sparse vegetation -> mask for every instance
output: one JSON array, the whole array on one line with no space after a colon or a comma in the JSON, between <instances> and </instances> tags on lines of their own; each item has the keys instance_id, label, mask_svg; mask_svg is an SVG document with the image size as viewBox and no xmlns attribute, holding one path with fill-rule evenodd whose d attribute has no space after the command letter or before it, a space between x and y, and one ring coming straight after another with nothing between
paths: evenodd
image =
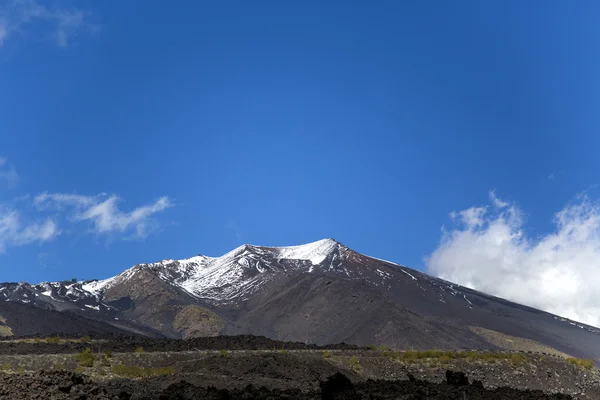
<instances>
[{"instance_id":1,"label":"sparse vegetation","mask_svg":"<svg viewBox=\"0 0 600 400\"><path fill-rule=\"evenodd\" d=\"M361 370L361 366L360 365L359 360L356 356L352 356L349 361L350 365L354 371L358 372Z\"/></svg>"},{"instance_id":2,"label":"sparse vegetation","mask_svg":"<svg viewBox=\"0 0 600 400\"><path fill-rule=\"evenodd\" d=\"M36 343L41 343L41 339L39 338L35 338L34 341Z\"/></svg>"},{"instance_id":3,"label":"sparse vegetation","mask_svg":"<svg viewBox=\"0 0 600 400\"><path fill-rule=\"evenodd\" d=\"M580 359L571 357L566 360L571 364L587 369L591 369L594 367L594 363L592 360L588 359Z\"/></svg>"},{"instance_id":4,"label":"sparse vegetation","mask_svg":"<svg viewBox=\"0 0 600 400\"><path fill-rule=\"evenodd\" d=\"M79 353L78 353L76 357L80 367L88 368L93 366L96 356L93 352L91 348L86 348L85 350Z\"/></svg>"},{"instance_id":5,"label":"sparse vegetation","mask_svg":"<svg viewBox=\"0 0 600 400\"><path fill-rule=\"evenodd\" d=\"M112 367L112 372L116 375L132 378L138 378L154 376L158 376L167 375L175 373L175 369L173 366L154 368L149 368L129 365L121 364Z\"/></svg>"},{"instance_id":6,"label":"sparse vegetation","mask_svg":"<svg viewBox=\"0 0 600 400\"><path fill-rule=\"evenodd\" d=\"M91 341L91 340L90 336L82 336L80 339L81 342L84 343L90 343Z\"/></svg>"},{"instance_id":7,"label":"sparse vegetation","mask_svg":"<svg viewBox=\"0 0 600 400\"><path fill-rule=\"evenodd\" d=\"M527 360L526 356L520 353L500 352L472 351L453 351L431 350L426 350L422 351L384 351L383 354L393 359L409 362L417 362L423 360L436 360L442 363L448 363L452 360L457 359L465 359L469 361L481 361L489 363L493 363L505 360L511 361L515 365L520 365Z\"/></svg>"},{"instance_id":8,"label":"sparse vegetation","mask_svg":"<svg viewBox=\"0 0 600 400\"><path fill-rule=\"evenodd\" d=\"M5 372L12 370L12 365L10 363L6 363L2 365L2 371L6 371Z\"/></svg>"},{"instance_id":9,"label":"sparse vegetation","mask_svg":"<svg viewBox=\"0 0 600 400\"><path fill-rule=\"evenodd\" d=\"M145 353L145 352L144 348L140 346L139 348L138 346L135 350L135 353L142 354L140 353Z\"/></svg>"},{"instance_id":10,"label":"sparse vegetation","mask_svg":"<svg viewBox=\"0 0 600 400\"><path fill-rule=\"evenodd\" d=\"M330 359L332 356L330 351L326 350L324 351L323 352L323 357L326 359Z\"/></svg>"},{"instance_id":11,"label":"sparse vegetation","mask_svg":"<svg viewBox=\"0 0 600 400\"><path fill-rule=\"evenodd\" d=\"M0 337L6 337L13 336L12 329L7 325L0 325Z\"/></svg>"},{"instance_id":12,"label":"sparse vegetation","mask_svg":"<svg viewBox=\"0 0 600 400\"><path fill-rule=\"evenodd\" d=\"M112 358L112 351L110 350L106 350L105 353L104 352L106 358L108 359Z\"/></svg>"},{"instance_id":13,"label":"sparse vegetation","mask_svg":"<svg viewBox=\"0 0 600 400\"><path fill-rule=\"evenodd\" d=\"M219 350L219 355L222 357L227 357L229 354L227 350L223 349Z\"/></svg>"},{"instance_id":14,"label":"sparse vegetation","mask_svg":"<svg viewBox=\"0 0 600 400\"><path fill-rule=\"evenodd\" d=\"M61 338L58 336L54 336L46 338L46 342L48 343L55 344L59 344L61 342Z\"/></svg>"}]
</instances>

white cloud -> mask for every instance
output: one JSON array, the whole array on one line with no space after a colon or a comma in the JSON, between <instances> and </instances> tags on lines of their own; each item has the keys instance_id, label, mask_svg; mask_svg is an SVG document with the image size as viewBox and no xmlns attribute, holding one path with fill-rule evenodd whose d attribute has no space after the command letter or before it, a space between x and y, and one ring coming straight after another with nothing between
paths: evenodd
<instances>
[{"instance_id":1,"label":"white cloud","mask_svg":"<svg viewBox=\"0 0 600 400\"><path fill-rule=\"evenodd\" d=\"M79 208L92 205L98 202L98 198L105 195L101 194L97 196L87 196L75 194L53 193L48 193L46 192L38 195L34 198L34 204L40 209L55 208L74 207Z\"/></svg>"},{"instance_id":2,"label":"white cloud","mask_svg":"<svg viewBox=\"0 0 600 400\"><path fill-rule=\"evenodd\" d=\"M56 224L52 219L47 219L42 222L24 223L20 214L15 210L3 208L0 212L0 253L5 252L7 247L12 246L20 246L37 242L39 243L49 241L55 238L60 233Z\"/></svg>"},{"instance_id":3,"label":"white cloud","mask_svg":"<svg viewBox=\"0 0 600 400\"><path fill-rule=\"evenodd\" d=\"M490 200L495 207L501 209L506 207L509 206L509 203L501 200L496 196L495 191L496 190L493 190L489 192L489 194Z\"/></svg>"},{"instance_id":4,"label":"white cloud","mask_svg":"<svg viewBox=\"0 0 600 400\"><path fill-rule=\"evenodd\" d=\"M500 200L491 191L490 200L494 207L474 207L451 214L457 225L450 231L443 229L441 243L426 260L428 272L450 281L523 304L596 326L600 326L600 290L596 287L600 279L600 204L585 196L579 196L576 201L555 214L553 231L541 237L529 238L523 229L524 223L521 210L516 206Z\"/></svg>"},{"instance_id":5,"label":"white cloud","mask_svg":"<svg viewBox=\"0 0 600 400\"><path fill-rule=\"evenodd\" d=\"M44 193L34 198L34 204L41 210L55 209L63 211L72 210L71 218L76 221L89 221L92 225L92 231L98 234L123 233L130 232L132 237L139 238L144 238L159 226L157 221L153 219L153 215L173 206L170 200L167 196L158 199L154 203L136 208L128 212L121 211L117 205L119 198L115 195L108 196L104 194L93 196L86 196L74 194L54 193Z\"/></svg>"},{"instance_id":6,"label":"white cloud","mask_svg":"<svg viewBox=\"0 0 600 400\"><path fill-rule=\"evenodd\" d=\"M0 157L0 179L6 182L9 186L13 186L19 180L19 176L14 166L9 164L7 159L4 157Z\"/></svg>"},{"instance_id":7,"label":"white cloud","mask_svg":"<svg viewBox=\"0 0 600 400\"><path fill-rule=\"evenodd\" d=\"M51 8L43 5L35 0L9 0L0 6L0 47L4 44L8 38L14 35L23 35L26 29L34 26L48 29L53 38L58 46L63 47L68 46L70 38L78 32L85 24L85 16L82 10L64 9L55 7Z\"/></svg>"}]
</instances>

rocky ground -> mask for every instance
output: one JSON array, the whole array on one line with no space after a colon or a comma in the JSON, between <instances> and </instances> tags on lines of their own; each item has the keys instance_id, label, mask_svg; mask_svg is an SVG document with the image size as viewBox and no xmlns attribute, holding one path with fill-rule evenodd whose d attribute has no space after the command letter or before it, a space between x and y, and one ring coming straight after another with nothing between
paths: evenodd
<instances>
[{"instance_id":1,"label":"rocky ground","mask_svg":"<svg viewBox=\"0 0 600 400\"><path fill-rule=\"evenodd\" d=\"M195 339L191 341L173 341L110 337L101 339L31 339L0 342L0 399L137 399L441 399L600 399L600 375L596 369L570 363L560 356L536 353L436 352L395 352L384 349L367 349L341 345L322 348L300 344L280 343L263 338L243 337Z\"/></svg>"}]
</instances>

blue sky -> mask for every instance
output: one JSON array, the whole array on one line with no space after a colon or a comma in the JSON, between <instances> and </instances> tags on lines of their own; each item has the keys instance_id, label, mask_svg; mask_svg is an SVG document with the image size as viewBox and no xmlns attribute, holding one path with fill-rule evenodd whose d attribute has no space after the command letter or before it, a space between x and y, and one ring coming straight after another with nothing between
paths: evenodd
<instances>
[{"instance_id":1,"label":"blue sky","mask_svg":"<svg viewBox=\"0 0 600 400\"><path fill-rule=\"evenodd\" d=\"M2 0L0 4L0 253L1 281L109 277L136 263L201 254L219 255L241 244L290 245L331 237L361 252L427 270L486 289L473 275L487 275L481 264L503 253L496 271L515 267L504 259L516 248L492 249L482 262L470 253L498 221L506 223L510 242L530 256L549 238L561 232L555 215L586 203L589 207L568 221L595 223L599 164L599 110L598 3L590 1L566 2L468 1L459 2L237 1L215 2L181 1L168 5L163 1L129 2ZM587 246L594 253L598 233L593 228L585 241L572 246ZM578 263L560 267L566 275L585 276ZM457 237L472 232L475 241L455 248ZM518 210L518 222L504 217ZM460 269L477 259L472 269ZM484 205L488 214L476 211Z\"/></svg>"}]
</instances>

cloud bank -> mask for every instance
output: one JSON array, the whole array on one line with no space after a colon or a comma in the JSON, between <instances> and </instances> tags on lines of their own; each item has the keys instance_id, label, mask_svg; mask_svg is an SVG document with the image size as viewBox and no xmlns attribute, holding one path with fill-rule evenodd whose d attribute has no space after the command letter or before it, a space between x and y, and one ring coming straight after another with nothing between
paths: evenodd
<instances>
[{"instance_id":1,"label":"cloud bank","mask_svg":"<svg viewBox=\"0 0 600 400\"><path fill-rule=\"evenodd\" d=\"M449 214L454 224L452 230L442 229L442 237L438 247L425 261L429 273L465 286L595 326L600 326L600 291L596 288L600 278L600 204L583 195L554 215L554 231L540 237L528 238L524 230L523 213L516 205L500 200L494 192L490 192L490 205L473 207Z\"/></svg>"},{"instance_id":2,"label":"cloud bank","mask_svg":"<svg viewBox=\"0 0 600 400\"><path fill-rule=\"evenodd\" d=\"M56 7L48 7L35 0L9 0L0 4L0 47L11 37L17 35L22 35L31 28L48 30L56 44L61 47L67 47L69 43L70 38L78 32L85 24L85 15L83 11L76 9L67 9Z\"/></svg>"}]
</instances>

